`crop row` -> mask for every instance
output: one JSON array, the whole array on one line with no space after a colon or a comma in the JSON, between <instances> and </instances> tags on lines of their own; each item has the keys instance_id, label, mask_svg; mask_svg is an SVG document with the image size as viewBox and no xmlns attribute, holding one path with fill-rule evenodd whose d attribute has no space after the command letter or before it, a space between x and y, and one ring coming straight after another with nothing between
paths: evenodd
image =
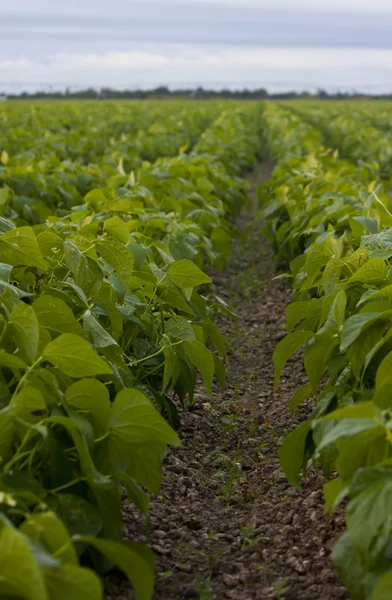
<instances>
[{"instance_id":1,"label":"crop row","mask_svg":"<svg viewBox=\"0 0 392 600\"><path fill-rule=\"evenodd\" d=\"M0 493L1 508L0 558L0 597L16 596L33 600L81 598L95 600L103 598L102 574L115 563L129 577L138 599L151 598L154 582L154 557L150 549L130 541L122 542L121 486L130 501L149 518L146 491L156 493L160 486L162 461L169 445L180 444L175 430L178 405L192 398L198 369L209 392L215 376L223 386L225 342L214 322L215 313L228 307L209 290L210 279L201 269L205 263L223 264L228 254L232 229L229 218L240 207L247 195L240 174L254 164L259 148L260 107L253 104L242 110L233 108L222 113L200 139L193 152L145 164L134 173L121 169L88 193L80 202L72 195L71 210L32 193L30 204L18 199L19 190L13 188L15 171L3 154L0 229ZM62 171L67 172L67 164L61 161L52 172L46 163L39 176L45 186L46 168L53 184L62 187Z\"/></svg>"},{"instance_id":2,"label":"crop row","mask_svg":"<svg viewBox=\"0 0 392 600\"><path fill-rule=\"evenodd\" d=\"M291 411L313 396L315 400L314 409L309 419L286 437L280 451L281 464L290 482L300 487L300 474L312 463L320 464L328 478L325 488L326 510L331 511L344 502L347 528L334 547L333 560L354 599L378 600L390 597L392 588L391 552L392 536L392 271L392 217L389 198L367 163L343 161L323 146L319 132L304 122L297 112L268 103L264 118L265 134L278 165L270 181L259 190L270 234L281 257L288 261L296 300L287 307L287 335L278 345L274 354L276 391L285 364L301 347L308 381L297 390L290 402ZM361 134L347 116L334 120L330 126L331 136L335 136L338 123L348 123L344 130L346 147L361 147ZM321 119L327 132L328 110ZM357 153L346 152L347 156L357 159Z\"/></svg>"},{"instance_id":3,"label":"crop row","mask_svg":"<svg viewBox=\"0 0 392 600\"><path fill-rule=\"evenodd\" d=\"M340 110L339 106L331 105L314 107L310 106L305 110L292 105L292 109L298 112L302 119L306 119L311 124L323 132L326 145L333 148L337 148L342 157L353 161L360 166L365 163L372 171L375 177L387 180L392 178L392 146L389 134L381 132L361 110Z\"/></svg>"},{"instance_id":4,"label":"crop row","mask_svg":"<svg viewBox=\"0 0 392 600\"><path fill-rule=\"evenodd\" d=\"M73 206L83 202L83 197L94 188L104 186L111 177L142 167L144 161L153 162L163 156L175 156L190 150L198 140L201 134L221 112L219 102L208 105L191 104L183 106L179 102L160 105L155 103L124 103L61 105L31 105L27 108L18 104L5 108L0 115L2 134L0 142L0 187L10 187L14 191L13 204L17 213L21 214L22 208L36 224L60 208L68 210ZM2 163L8 169L1 169Z\"/></svg>"}]
</instances>

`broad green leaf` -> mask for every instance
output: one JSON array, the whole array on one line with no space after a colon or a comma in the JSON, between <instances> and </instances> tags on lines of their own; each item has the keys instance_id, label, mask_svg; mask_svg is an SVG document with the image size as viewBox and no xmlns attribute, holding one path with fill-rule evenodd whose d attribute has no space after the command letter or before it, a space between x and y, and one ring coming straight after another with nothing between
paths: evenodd
<instances>
[{"instance_id":1,"label":"broad green leaf","mask_svg":"<svg viewBox=\"0 0 392 600\"><path fill-rule=\"evenodd\" d=\"M63 522L52 512L45 512L31 515L24 521L19 530L26 535L37 544L42 544L63 563L67 563L71 565L78 565L78 558L76 552L70 540L68 532Z\"/></svg>"},{"instance_id":2,"label":"broad green leaf","mask_svg":"<svg viewBox=\"0 0 392 600\"><path fill-rule=\"evenodd\" d=\"M149 507L148 498L146 494L140 487L134 479L125 473L118 472L113 474L113 477L119 479L122 483L126 489L127 497L129 502L133 502L138 509L145 515L148 516L149 512Z\"/></svg>"},{"instance_id":3,"label":"broad green leaf","mask_svg":"<svg viewBox=\"0 0 392 600\"><path fill-rule=\"evenodd\" d=\"M344 266L344 260L336 258L331 258L326 265L323 273L322 280L323 289L325 294L328 295L332 294L335 289L341 275L342 270Z\"/></svg>"},{"instance_id":4,"label":"broad green leaf","mask_svg":"<svg viewBox=\"0 0 392 600\"><path fill-rule=\"evenodd\" d=\"M111 540L98 539L84 536L78 539L82 542L88 544L96 549L123 571L133 586L137 600L151 600L154 587L155 557L152 551L145 546L132 542L128 542L118 543Z\"/></svg>"},{"instance_id":5,"label":"broad green leaf","mask_svg":"<svg viewBox=\"0 0 392 600\"><path fill-rule=\"evenodd\" d=\"M0 234L2 234L13 229L15 229L15 225L9 220L2 217L0 217Z\"/></svg>"},{"instance_id":6,"label":"broad green leaf","mask_svg":"<svg viewBox=\"0 0 392 600\"><path fill-rule=\"evenodd\" d=\"M30 385L26 385L18 394L13 396L9 405L9 408L13 416L18 417L28 422L37 422L41 420L47 409L45 400L40 390Z\"/></svg>"},{"instance_id":7,"label":"broad green leaf","mask_svg":"<svg viewBox=\"0 0 392 600\"><path fill-rule=\"evenodd\" d=\"M327 333L322 335L318 336L313 340L307 346L304 352L304 361L305 369L311 385L313 393L316 393L321 380L325 372L328 361L333 350L339 343L338 338L331 337Z\"/></svg>"},{"instance_id":8,"label":"broad green leaf","mask_svg":"<svg viewBox=\"0 0 392 600\"><path fill-rule=\"evenodd\" d=\"M344 532L335 544L333 548L332 557L333 563L338 572L348 589L352 600L363 600L364 596L364 585L366 574L361 558L356 549L349 532Z\"/></svg>"},{"instance_id":9,"label":"broad green leaf","mask_svg":"<svg viewBox=\"0 0 392 600\"><path fill-rule=\"evenodd\" d=\"M12 354L7 353L5 350L0 350L0 367L7 367L13 369L26 369L27 365L19 356Z\"/></svg>"},{"instance_id":10,"label":"broad green leaf","mask_svg":"<svg viewBox=\"0 0 392 600\"><path fill-rule=\"evenodd\" d=\"M360 402L356 404L339 409L333 411L322 418L322 420L334 420L349 419L353 418L357 419L363 418L370 419L374 418L375 414L375 406L373 402L369 401L367 402Z\"/></svg>"},{"instance_id":11,"label":"broad green leaf","mask_svg":"<svg viewBox=\"0 0 392 600\"><path fill-rule=\"evenodd\" d=\"M67 281L68 285L72 285L76 292L79 287L83 294L90 296L97 294L102 286L103 275L100 267L95 260L86 255L80 250L75 242L71 239L65 239L64 246L63 261L74 276L74 282ZM81 298L84 299L80 293Z\"/></svg>"},{"instance_id":12,"label":"broad green leaf","mask_svg":"<svg viewBox=\"0 0 392 600\"><path fill-rule=\"evenodd\" d=\"M180 443L178 436L166 422L154 407L148 397L137 389L126 389L118 393L112 405L110 421L110 430L112 435L116 436L130 444L137 444L143 442L148 442L152 443L155 441L178 446Z\"/></svg>"},{"instance_id":13,"label":"broad green leaf","mask_svg":"<svg viewBox=\"0 0 392 600\"><path fill-rule=\"evenodd\" d=\"M114 339L106 330L97 320L92 314L90 310L87 310L83 316L83 326L86 331L91 335L93 342L94 348L98 349L102 348L106 348L112 346L118 346L117 342Z\"/></svg>"},{"instance_id":14,"label":"broad green leaf","mask_svg":"<svg viewBox=\"0 0 392 600\"><path fill-rule=\"evenodd\" d=\"M369 430L377 428L377 424L374 420L367 418L354 418L350 419L345 419L341 421L326 434L318 445L318 450L321 450L331 444L344 437L351 437L363 431Z\"/></svg>"},{"instance_id":15,"label":"broad green leaf","mask_svg":"<svg viewBox=\"0 0 392 600\"><path fill-rule=\"evenodd\" d=\"M3 465L10 457L13 453L13 444L16 434L16 429L14 420L12 415L8 412L0 412L0 460Z\"/></svg>"},{"instance_id":16,"label":"broad green leaf","mask_svg":"<svg viewBox=\"0 0 392 600\"><path fill-rule=\"evenodd\" d=\"M129 459L128 472L132 478L141 483L150 493L157 494L159 493L162 480L162 464L163 458L166 452L166 447L161 444L153 444L147 442L139 444L132 444L132 450L129 454Z\"/></svg>"},{"instance_id":17,"label":"broad green leaf","mask_svg":"<svg viewBox=\"0 0 392 600\"><path fill-rule=\"evenodd\" d=\"M275 375L274 384L274 391L276 392L279 382L281 374L286 363L314 334L308 331L296 331L289 334L281 340L275 349L274 354Z\"/></svg>"},{"instance_id":18,"label":"broad green leaf","mask_svg":"<svg viewBox=\"0 0 392 600\"><path fill-rule=\"evenodd\" d=\"M304 453L306 445L306 441L310 428L310 422L305 422L286 436L279 450L279 458L281 466L290 484L300 488L300 474L304 459Z\"/></svg>"},{"instance_id":19,"label":"broad green leaf","mask_svg":"<svg viewBox=\"0 0 392 600\"><path fill-rule=\"evenodd\" d=\"M179 287L184 290L205 284L211 282L211 278L204 273L190 260L186 259L183 259L170 265L167 273L171 280Z\"/></svg>"},{"instance_id":20,"label":"broad green leaf","mask_svg":"<svg viewBox=\"0 0 392 600\"><path fill-rule=\"evenodd\" d=\"M32 306L37 316L39 323L49 331L51 335L55 337L63 333L70 333L82 336L84 335L83 329L76 319L68 305L62 299L48 295L42 295L36 300L34 302Z\"/></svg>"},{"instance_id":21,"label":"broad green leaf","mask_svg":"<svg viewBox=\"0 0 392 600\"><path fill-rule=\"evenodd\" d=\"M370 597L370 600L390 600L391 596L392 588L392 571L389 571L379 577Z\"/></svg>"},{"instance_id":22,"label":"broad green leaf","mask_svg":"<svg viewBox=\"0 0 392 600\"><path fill-rule=\"evenodd\" d=\"M354 478L350 491L350 495L351 499L347 509L347 527L356 547L363 552L368 552L376 537L380 534L380 530L383 526L388 525L387 535L390 535L391 526L390 521L390 516L392 513L392 470L379 468L367 468L359 470Z\"/></svg>"},{"instance_id":23,"label":"broad green leaf","mask_svg":"<svg viewBox=\"0 0 392 600\"><path fill-rule=\"evenodd\" d=\"M89 343L78 336L73 334L62 334L46 346L43 353L43 358L51 363L67 375L74 378L93 377L99 375L112 374L112 370L108 363L98 356Z\"/></svg>"},{"instance_id":24,"label":"broad green leaf","mask_svg":"<svg viewBox=\"0 0 392 600\"><path fill-rule=\"evenodd\" d=\"M329 513L332 512L343 498L347 495L349 488L345 481L341 478L336 478L324 484L325 513Z\"/></svg>"},{"instance_id":25,"label":"broad green leaf","mask_svg":"<svg viewBox=\"0 0 392 600\"><path fill-rule=\"evenodd\" d=\"M387 381L391 380L392 376L392 351L385 356L380 365L377 371L376 376L376 390L380 389Z\"/></svg>"},{"instance_id":26,"label":"broad green leaf","mask_svg":"<svg viewBox=\"0 0 392 600\"><path fill-rule=\"evenodd\" d=\"M312 395L312 389L310 384L307 383L300 386L290 400L289 408L292 413L301 403Z\"/></svg>"},{"instance_id":27,"label":"broad green leaf","mask_svg":"<svg viewBox=\"0 0 392 600\"><path fill-rule=\"evenodd\" d=\"M368 284L372 284L380 282L386 278L387 274L387 267L385 261L380 258L371 259L363 265L352 275L348 281L349 283L360 282Z\"/></svg>"},{"instance_id":28,"label":"broad green leaf","mask_svg":"<svg viewBox=\"0 0 392 600\"><path fill-rule=\"evenodd\" d=\"M128 248L121 243L114 240L99 242L97 248L103 260L113 267L125 287L126 291L128 291L130 287L133 269L134 261L133 255Z\"/></svg>"},{"instance_id":29,"label":"broad green leaf","mask_svg":"<svg viewBox=\"0 0 392 600\"><path fill-rule=\"evenodd\" d=\"M85 433L80 424L74 419L61 416L51 416L45 420L45 424L59 425L62 426L71 437L75 446L80 464L81 471L91 484L108 488L112 485L110 478L99 472L94 463L91 456Z\"/></svg>"},{"instance_id":30,"label":"broad green leaf","mask_svg":"<svg viewBox=\"0 0 392 600\"><path fill-rule=\"evenodd\" d=\"M338 331L343 324L345 320L345 314L347 301L347 297L345 291L341 290L334 299L326 321L322 328L318 331L318 335L319 335L330 330Z\"/></svg>"},{"instance_id":31,"label":"broad green leaf","mask_svg":"<svg viewBox=\"0 0 392 600\"><path fill-rule=\"evenodd\" d=\"M165 333L171 336L176 339L181 340L195 340L195 333L189 320L180 316L169 318L165 323Z\"/></svg>"},{"instance_id":32,"label":"broad green leaf","mask_svg":"<svg viewBox=\"0 0 392 600\"><path fill-rule=\"evenodd\" d=\"M128 228L126 223L118 216L115 215L104 221L104 230L111 236L117 238L121 242L126 244L129 240L130 237Z\"/></svg>"},{"instance_id":33,"label":"broad green leaf","mask_svg":"<svg viewBox=\"0 0 392 600\"><path fill-rule=\"evenodd\" d=\"M10 315L9 319L9 323L12 327L16 342L22 359L27 363L31 365L37 357L39 338L39 323L36 314L30 305L20 301Z\"/></svg>"},{"instance_id":34,"label":"broad green leaf","mask_svg":"<svg viewBox=\"0 0 392 600\"><path fill-rule=\"evenodd\" d=\"M380 425L372 429L363 431L352 437L339 441L339 453L335 462L336 469L343 478L345 480L349 482L358 470L364 467L369 467L379 463L383 460L388 449L389 443L386 438L384 427Z\"/></svg>"},{"instance_id":35,"label":"broad green leaf","mask_svg":"<svg viewBox=\"0 0 392 600\"><path fill-rule=\"evenodd\" d=\"M298 302L293 302L287 306L286 311L286 317L287 327L288 333L291 333L297 323L302 320L306 318L307 314L307 309L309 305L309 301L296 301Z\"/></svg>"},{"instance_id":36,"label":"broad green leaf","mask_svg":"<svg viewBox=\"0 0 392 600\"><path fill-rule=\"evenodd\" d=\"M386 321L377 321L364 330L351 345L347 350L347 357L351 364L352 369L356 377L359 379L363 376L372 359L383 344L388 341L388 337L392 337L392 329L390 335L384 331L390 326Z\"/></svg>"},{"instance_id":37,"label":"broad green leaf","mask_svg":"<svg viewBox=\"0 0 392 600\"><path fill-rule=\"evenodd\" d=\"M356 314L348 318L344 324L341 339L340 350L343 352L356 340L364 329L378 320L386 320L392 317L392 311L385 311L385 313L370 313Z\"/></svg>"},{"instance_id":38,"label":"broad green leaf","mask_svg":"<svg viewBox=\"0 0 392 600\"><path fill-rule=\"evenodd\" d=\"M33 551L30 546L26 537L20 532L13 528L8 526L4 526L0 535L0 597L14 596L29 600L48 600L43 574L38 565L38 563Z\"/></svg>"},{"instance_id":39,"label":"broad green leaf","mask_svg":"<svg viewBox=\"0 0 392 600\"><path fill-rule=\"evenodd\" d=\"M66 402L74 409L81 414L87 417L91 422L96 430L100 432L107 430L110 416L111 407L109 393L107 387L102 383L96 379L89 378L85 378L74 383L66 389L65 398Z\"/></svg>"},{"instance_id":40,"label":"broad green leaf","mask_svg":"<svg viewBox=\"0 0 392 600\"><path fill-rule=\"evenodd\" d=\"M184 343L185 350L188 358L193 365L199 370L202 376L207 391L210 395L212 391L212 386L215 369L214 357L211 351L200 342L196 340L186 340Z\"/></svg>"},{"instance_id":41,"label":"broad green leaf","mask_svg":"<svg viewBox=\"0 0 392 600\"><path fill-rule=\"evenodd\" d=\"M65 524L71 536L80 535L89 535L94 536L98 535L102 528L102 522L101 517L97 509L84 499L76 495L62 492L56 495L54 504L56 512Z\"/></svg>"},{"instance_id":42,"label":"broad green leaf","mask_svg":"<svg viewBox=\"0 0 392 600\"><path fill-rule=\"evenodd\" d=\"M23 226L6 231L0 238L0 261L14 265L22 265L34 267L41 269L45 271L48 267L48 263L44 259L42 255L34 232L32 228L27 226Z\"/></svg>"},{"instance_id":43,"label":"broad green leaf","mask_svg":"<svg viewBox=\"0 0 392 600\"><path fill-rule=\"evenodd\" d=\"M68 565L63 565L57 569L43 568L43 574L48 593L48 600L102 600L103 594L103 587L102 582L97 574L91 570L83 567Z\"/></svg>"},{"instance_id":44,"label":"broad green leaf","mask_svg":"<svg viewBox=\"0 0 392 600\"><path fill-rule=\"evenodd\" d=\"M42 255L47 257L51 256L54 252L58 251L59 252L63 250L63 240L56 234L54 232L49 230L45 230L37 235L37 241Z\"/></svg>"}]
</instances>

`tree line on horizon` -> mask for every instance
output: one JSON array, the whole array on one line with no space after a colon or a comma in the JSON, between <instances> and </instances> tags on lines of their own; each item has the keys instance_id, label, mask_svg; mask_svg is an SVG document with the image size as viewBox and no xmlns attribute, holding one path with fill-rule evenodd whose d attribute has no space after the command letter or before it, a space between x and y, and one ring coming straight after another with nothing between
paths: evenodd
<instances>
[{"instance_id":1,"label":"tree line on horizon","mask_svg":"<svg viewBox=\"0 0 392 600\"><path fill-rule=\"evenodd\" d=\"M68 88L63 91L49 91L23 92L12 94L0 93L0 97L11 99L138 99L187 97L195 99L229 98L236 99L291 99L312 98L341 100L350 98L367 97L378 99L392 99L392 93L386 94L363 94L355 91L347 92L331 92L321 89L314 93L307 91L290 91L269 93L265 88L232 90L227 88L217 90L200 87L193 89L171 89L166 86L159 86L153 89L119 90L104 87L99 89L90 87L83 90L72 90Z\"/></svg>"}]
</instances>

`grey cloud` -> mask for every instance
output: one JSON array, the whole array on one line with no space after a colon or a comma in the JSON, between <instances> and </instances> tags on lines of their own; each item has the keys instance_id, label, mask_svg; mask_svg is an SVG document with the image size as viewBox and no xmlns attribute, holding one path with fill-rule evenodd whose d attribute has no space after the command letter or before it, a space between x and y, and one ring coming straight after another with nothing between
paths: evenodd
<instances>
[{"instance_id":1,"label":"grey cloud","mask_svg":"<svg viewBox=\"0 0 392 600\"><path fill-rule=\"evenodd\" d=\"M390 14L377 13L373 14L329 11L322 14L316 10L311 11L266 9L253 6L223 5L219 2L197 3L153 2L149 1L141 3L124 3L106 4L107 15L100 4L95 15L93 6L86 2L80 6L78 14L71 10L68 14L55 14L50 12L39 14L26 11L16 13L8 12L2 14L0 24L0 55L11 57L28 54L34 56L49 52L65 52L71 49L78 51L87 48L91 51L124 50L135 44L165 44L169 43L250 45L270 47L348 47L392 48L392 19Z\"/></svg>"}]
</instances>

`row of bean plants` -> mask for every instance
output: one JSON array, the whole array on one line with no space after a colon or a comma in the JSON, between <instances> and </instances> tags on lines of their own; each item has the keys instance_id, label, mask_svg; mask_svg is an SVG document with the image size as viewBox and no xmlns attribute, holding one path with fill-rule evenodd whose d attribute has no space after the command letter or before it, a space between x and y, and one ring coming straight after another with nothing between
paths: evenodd
<instances>
[{"instance_id":1,"label":"row of bean plants","mask_svg":"<svg viewBox=\"0 0 392 600\"><path fill-rule=\"evenodd\" d=\"M342 505L346 512L346 530L334 546L333 559L353 599L387 600L392 594L392 353L392 217L390 197L374 175L381 175L382 169L369 168L372 156L361 162L346 162L323 146L321 133L303 120L297 112L269 103L265 112L264 126L266 140L278 164L271 179L259 192L268 231L280 257L288 260L295 299L287 308L287 335L277 346L274 354L276 391L285 364L301 347L308 381L296 391L290 402L293 411L303 402L313 396L315 403L309 419L287 436L280 450L281 464L290 482L300 487L300 475L313 463L321 465L328 480L325 486L326 510L331 511ZM343 126L346 147L362 148L361 135L348 117L337 118L328 126L328 110L323 118L323 135L330 126L331 136L335 136L337 127ZM381 154L377 154L374 163L379 164Z\"/></svg>"},{"instance_id":2,"label":"row of bean plants","mask_svg":"<svg viewBox=\"0 0 392 600\"><path fill-rule=\"evenodd\" d=\"M228 310L226 304L212 293L211 280L201 269L208 263L222 265L228 254L233 227L229 219L246 199L246 187L240 175L253 166L260 148L260 105L250 104L243 108L229 108L207 129L192 152L144 164L134 172L122 166L105 179L100 175L95 186L84 197L69 183L69 206L44 195L37 189L46 184L46 172L53 186L63 187L62 170L68 174L67 160L60 160L52 171L46 162L39 174L39 186L28 195L31 202L21 200L16 170L24 165L13 167L13 152L4 146L0 173L0 598L100 600L104 595L102 577L114 564L127 575L139 600L151 599L154 585L154 555L146 546L122 539L121 490L125 491L130 502L148 518L147 492L158 493L161 481L161 466L169 445L180 444L176 431L178 407L192 399L198 370L209 392L215 376L223 387L225 342L214 322L215 313ZM57 104L60 122L66 116L69 106ZM92 132L88 144L93 148L97 141Z\"/></svg>"}]
</instances>

